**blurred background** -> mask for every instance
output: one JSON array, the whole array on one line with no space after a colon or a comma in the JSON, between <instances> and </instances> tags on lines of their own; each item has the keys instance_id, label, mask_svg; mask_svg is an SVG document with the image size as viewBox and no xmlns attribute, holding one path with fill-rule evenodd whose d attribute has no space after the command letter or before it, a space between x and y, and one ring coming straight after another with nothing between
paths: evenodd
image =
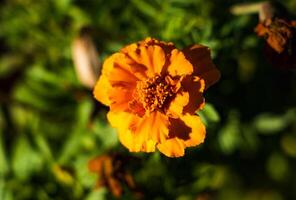
<instances>
[{"instance_id":1,"label":"blurred background","mask_svg":"<svg viewBox=\"0 0 296 200\"><path fill-rule=\"evenodd\" d=\"M271 65L264 53L265 41L254 34L254 29L258 22L258 14L231 13L230 8L236 4L255 1L233 0L132 0L128 1L120 0L1 0L0 11L0 200L50 200L84 199L88 200L125 199L229 200L296 200L296 70L280 67L280 63ZM207 107L199 113L207 127L207 137L204 144L194 148L187 149L184 157L176 159L168 158L158 153L129 153L118 141L115 130L111 128L106 120L107 108L95 100L92 95L92 87L99 74L101 64L105 58L130 43L144 39L149 36L175 43L178 48L197 43L211 47L214 62L222 73L221 80L206 92ZM282 6L295 15L296 0L281 1Z\"/></svg>"}]
</instances>

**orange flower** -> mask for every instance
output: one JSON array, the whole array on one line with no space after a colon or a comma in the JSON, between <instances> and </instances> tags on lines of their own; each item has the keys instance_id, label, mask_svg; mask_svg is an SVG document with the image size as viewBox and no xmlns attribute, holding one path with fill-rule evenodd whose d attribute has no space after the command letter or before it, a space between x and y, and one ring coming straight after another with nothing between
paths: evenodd
<instances>
[{"instance_id":1,"label":"orange flower","mask_svg":"<svg viewBox=\"0 0 296 200\"><path fill-rule=\"evenodd\" d=\"M255 31L259 37L263 37L266 39L267 45L265 45L264 52L265 56L270 63L276 67L283 69L296 69L296 58L295 54L296 50L296 20L291 21L279 18L270 19L269 18L262 22L261 22L256 26Z\"/></svg>"},{"instance_id":2,"label":"orange flower","mask_svg":"<svg viewBox=\"0 0 296 200\"><path fill-rule=\"evenodd\" d=\"M126 166L126 165L131 158L130 157L126 157L118 154L105 154L107 155L102 155L95 158L89 161L88 166L88 167L90 171L98 174L99 178L97 182L96 187L100 188L101 187L107 187L109 190L115 197L120 198L122 195L124 186L126 186L132 191L133 191L136 196L138 196L141 194L137 191L136 190L136 186L133 179L132 175L127 171Z\"/></svg>"},{"instance_id":3,"label":"orange flower","mask_svg":"<svg viewBox=\"0 0 296 200\"><path fill-rule=\"evenodd\" d=\"M94 95L97 100L110 107L107 117L112 126L117 128L120 142L132 152L154 152L156 148L168 157L179 157L184 155L184 149L187 147L195 146L203 142L205 137L205 127L198 116L195 113L204 106L203 91L218 80L220 76L219 72L211 61L209 48L201 45L194 45L179 51L172 43L167 43L150 38L148 38L143 41L129 45L122 49L105 60L101 75L94 89Z\"/></svg>"},{"instance_id":4,"label":"orange flower","mask_svg":"<svg viewBox=\"0 0 296 200\"><path fill-rule=\"evenodd\" d=\"M288 21L280 18L270 19L269 18L262 22L261 22L256 26L255 31L259 37L264 37L271 48L273 48L276 52L280 54L281 53L288 47L289 47L294 36L295 32L296 25L296 21Z\"/></svg>"}]
</instances>

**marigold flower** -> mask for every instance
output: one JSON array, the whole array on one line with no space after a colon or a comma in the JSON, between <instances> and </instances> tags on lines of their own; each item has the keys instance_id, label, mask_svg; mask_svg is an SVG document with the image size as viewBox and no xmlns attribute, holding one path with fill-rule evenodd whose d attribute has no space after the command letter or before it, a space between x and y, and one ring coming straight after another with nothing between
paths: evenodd
<instances>
[{"instance_id":1,"label":"marigold flower","mask_svg":"<svg viewBox=\"0 0 296 200\"><path fill-rule=\"evenodd\" d=\"M255 31L259 37L265 37L267 44L264 49L265 56L270 63L276 67L283 69L296 69L296 58L295 54L296 50L296 21L291 21L279 18L271 19L269 18L261 22L256 26Z\"/></svg>"},{"instance_id":2,"label":"marigold flower","mask_svg":"<svg viewBox=\"0 0 296 200\"><path fill-rule=\"evenodd\" d=\"M132 176L128 170L126 169L126 165L131 158L127 157L117 154L105 154L107 155L102 155L95 158L89 161L88 166L90 171L98 174L99 178L96 185L97 188L103 187L107 187L109 190L115 197L120 198L122 195L124 186L127 186L130 190L134 192L135 196L139 196L140 194L137 189Z\"/></svg>"},{"instance_id":3,"label":"marigold flower","mask_svg":"<svg viewBox=\"0 0 296 200\"><path fill-rule=\"evenodd\" d=\"M294 36L296 28L296 21L288 21L280 18L270 19L269 18L262 22L261 22L256 26L255 31L256 32L258 36L263 37L265 38L267 42L270 46L272 48L279 54L283 52L287 47L288 49L290 45Z\"/></svg>"},{"instance_id":4,"label":"marigold flower","mask_svg":"<svg viewBox=\"0 0 296 200\"><path fill-rule=\"evenodd\" d=\"M156 148L165 155L171 157L179 157L184 155L184 149L187 147L196 146L204 141L206 131L204 125L195 113L204 106L203 92L220 78L220 74L211 60L209 47L199 45L193 45L179 51L172 43L167 43L150 38L144 40L127 46L122 49L105 60L103 65L102 74L96 84L94 91L95 98L111 108L107 116L110 123L113 127L117 128L120 142L132 152L154 152Z\"/></svg>"}]
</instances>

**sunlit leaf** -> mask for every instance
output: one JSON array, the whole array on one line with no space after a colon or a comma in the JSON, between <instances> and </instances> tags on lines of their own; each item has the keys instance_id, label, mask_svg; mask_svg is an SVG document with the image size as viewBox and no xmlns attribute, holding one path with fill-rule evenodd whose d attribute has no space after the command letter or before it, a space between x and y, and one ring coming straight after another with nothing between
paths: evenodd
<instances>
[{"instance_id":1,"label":"sunlit leaf","mask_svg":"<svg viewBox=\"0 0 296 200\"><path fill-rule=\"evenodd\" d=\"M76 116L76 122L74 126L72 128L72 132L71 137L67 139L60 155L59 160L60 163L64 163L69 160L72 156L74 156L76 152L78 152L82 145L82 140L81 140L84 134L87 134L84 132L86 129L87 125L89 122L89 118L91 114L93 104L88 99L84 99L80 104L77 110Z\"/></svg>"},{"instance_id":2,"label":"sunlit leaf","mask_svg":"<svg viewBox=\"0 0 296 200\"><path fill-rule=\"evenodd\" d=\"M0 199L7 200L14 200L12 191L7 187L7 184L5 184L5 180L1 178L0 179Z\"/></svg>"},{"instance_id":3,"label":"sunlit leaf","mask_svg":"<svg viewBox=\"0 0 296 200\"><path fill-rule=\"evenodd\" d=\"M43 159L40 154L39 152L32 148L28 140L25 136L20 136L15 144L15 147L12 158L12 169L16 176L19 178L24 180L32 176L32 174L41 170L43 166Z\"/></svg>"},{"instance_id":4,"label":"sunlit leaf","mask_svg":"<svg viewBox=\"0 0 296 200\"><path fill-rule=\"evenodd\" d=\"M6 153L4 147L5 147L3 142L2 139L2 137L3 139L2 134L0 129L0 180L1 178L1 177L6 175L9 170L9 167L8 162L6 157Z\"/></svg>"},{"instance_id":5,"label":"sunlit leaf","mask_svg":"<svg viewBox=\"0 0 296 200\"><path fill-rule=\"evenodd\" d=\"M106 124L102 121L96 120L94 123L94 132L96 135L100 140L102 144L101 148L104 149L110 148L118 143L118 139L116 130L107 124Z\"/></svg>"},{"instance_id":6,"label":"sunlit leaf","mask_svg":"<svg viewBox=\"0 0 296 200\"><path fill-rule=\"evenodd\" d=\"M255 118L254 124L256 128L260 133L264 134L268 134L277 133L277 132L282 130L287 126L287 122L284 116L280 116L271 114L262 114Z\"/></svg>"},{"instance_id":7,"label":"sunlit leaf","mask_svg":"<svg viewBox=\"0 0 296 200\"><path fill-rule=\"evenodd\" d=\"M217 111L212 104L208 103L207 102L205 106L202 110L198 111L198 115L200 116L204 123L206 123L208 125L211 123L216 123L220 121L220 117Z\"/></svg>"},{"instance_id":8,"label":"sunlit leaf","mask_svg":"<svg viewBox=\"0 0 296 200\"><path fill-rule=\"evenodd\" d=\"M107 199L106 196L107 191L106 190L105 188L101 188L96 190L95 190L87 195L86 198L86 200L103 200Z\"/></svg>"},{"instance_id":9,"label":"sunlit leaf","mask_svg":"<svg viewBox=\"0 0 296 200\"><path fill-rule=\"evenodd\" d=\"M91 159L90 156L86 156L82 157L83 156L79 157L75 163L75 167L77 174L77 178L80 183L85 187L89 188L93 188L95 184L97 177L89 171L87 163Z\"/></svg>"},{"instance_id":10,"label":"sunlit leaf","mask_svg":"<svg viewBox=\"0 0 296 200\"><path fill-rule=\"evenodd\" d=\"M232 111L229 115L229 118L227 123L222 128L218 134L218 140L222 151L227 154L233 153L240 145L242 140L241 132L240 128L240 124L239 119L237 113L233 112Z\"/></svg>"},{"instance_id":11,"label":"sunlit leaf","mask_svg":"<svg viewBox=\"0 0 296 200\"><path fill-rule=\"evenodd\" d=\"M68 185L70 186L74 184L74 178L70 172L66 169L65 169L61 166L57 165L59 164L54 164L52 167L52 172L55 176L57 180L63 184Z\"/></svg>"}]
</instances>

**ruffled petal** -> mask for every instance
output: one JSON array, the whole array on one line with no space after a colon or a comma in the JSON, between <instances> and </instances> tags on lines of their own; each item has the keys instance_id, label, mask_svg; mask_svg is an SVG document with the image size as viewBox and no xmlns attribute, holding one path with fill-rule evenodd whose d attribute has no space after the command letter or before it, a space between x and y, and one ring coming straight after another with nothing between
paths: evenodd
<instances>
[{"instance_id":1,"label":"ruffled petal","mask_svg":"<svg viewBox=\"0 0 296 200\"><path fill-rule=\"evenodd\" d=\"M113 69L114 60L121 55L118 53L116 53L114 54L105 60L105 61L102 68L102 73L100 77L95 86L93 93L96 99L102 103L108 106L109 106L111 102L110 103L108 92L111 88L111 86L108 80L108 78L112 69Z\"/></svg>"},{"instance_id":2,"label":"ruffled petal","mask_svg":"<svg viewBox=\"0 0 296 200\"><path fill-rule=\"evenodd\" d=\"M93 89L93 94L96 99L102 103L107 106L109 106L111 102L110 101L108 97L108 91L110 90L111 86L106 76L102 75L101 75L98 81L95 86L94 91Z\"/></svg>"},{"instance_id":3,"label":"ruffled petal","mask_svg":"<svg viewBox=\"0 0 296 200\"><path fill-rule=\"evenodd\" d=\"M126 87L117 86L110 89L109 89L108 93L110 104L110 109L115 112L125 111L123 112L125 112L129 110L129 103L133 98L133 90Z\"/></svg>"},{"instance_id":4,"label":"ruffled petal","mask_svg":"<svg viewBox=\"0 0 296 200\"><path fill-rule=\"evenodd\" d=\"M185 55L186 59L194 66L194 75L198 76L203 79L204 79L206 84L205 87L206 89L213 84L218 81L220 77L220 73L212 62L210 54L210 50L208 47L200 45L193 45L186 48L182 51Z\"/></svg>"},{"instance_id":5,"label":"ruffled petal","mask_svg":"<svg viewBox=\"0 0 296 200\"><path fill-rule=\"evenodd\" d=\"M189 96L189 99L187 104L183 107L183 111L182 114L187 114L185 113L191 114L195 114L196 111L200 109L202 109L205 104L203 94L205 87L205 81L196 76L186 76L182 81L182 87L184 91L188 92Z\"/></svg>"},{"instance_id":6,"label":"ruffled petal","mask_svg":"<svg viewBox=\"0 0 296 200\"><path fill-rule=\"evenodd\" d=\"M206 130L204 125L201 120L199 116L186 114L187 115L182 116L181 119L182 120L183 120L186 125L187 126L191 128L191 131L189 135L189 138L184 141L187 148L188 147L195 146L200 144L203 143L206 135Z\"/></svg>"},{"instance_id":7,"label":"ruffled petal","mask_svg":"<svg viewBox=\"0 0 296 200\"><path fill-rule=\"evenodd\" d=\"M139 79L130 71L124 68L119 64L118 65L115 61L114 66L114 67L111 71L109 77L109 81L113 87L120 85L120 86L133 87L137 84L136 83Z\"/></svg>"},{"instance_id":8,"label":"ruffled petal","mask_svg":"<svg viewBox=\"0 0 296 200\"><path fill-rule=\"evenodd\" d=\"M172 50L176 48L174 44L170 42L165 42L157 40L153 38L152 38L149 37L144 40L140 42L139 41L139 45L146 46L152 45L156 45L160 47L164 50L165 54L170 54Z\"/></svg>"},{"instance_id":9,"label":"ruffled petal","mask_svg":"<svg viewBox=\"0 0 296 200\"><path fill-rule=\"evenodd\" d=\"M126 112L113 112L112 110L108 112L107 116L109 123L110 121L111 126L117 129L120 142L131 151L133 150L140 149L134 147L134 137L128 127L129 127L129 125L133 119L134 115L130 113Z\"/></svg>"},{"instance_id":10,"label":"ruffled petal","mask_svg":"<svg viewBox=\"0 0 296 200\"><path fill-rule=\"evenodd\" d=\"M151 113L151 116L145 116L141 118L135 115L125 112L120 112L116 113L111 111L108 114L108 119L112 126L118 129L119 136L120 142L130 150L128 151L135 152L143 151L146 152L151 152L155 151L155 147L156 143L160 142L165 141L168 134L168 127L169 123L168 118L164 115L158 112Z\"/></svg>"},{"instance_id":11,"label":"ruffled petal","mask_svg":"<svg viewBox=\"0 0 296 200\"><path fill-rule=\"evenodd\" d=\"M177 138L172 138L162 143L157 145L158 150L162 153L168 157L180 157L184 156L185 150L184 142Z\"/></svg>"},{"instance_id":12,"label":"ruffled petal","mask_svg":"<svg viewBox=\"0 0 296 200\"><path fill-rule=\"evenodd\" d=\"M114 66L109 75L108 79L111 86L108 91L108 97L110 101L110 109L117 112L120 111L128 111L129 107L129 102L133 100L133 96L134 90L139 79L128 69L114 62Z\"/></svg>"},{"instance_id":13,"label":"ruffled petal","mask_svg":"<svg viewBox=\"0 0 296 200\"><path fill-rule=\"evenodd\" d=\"M180 119L170 119L169 135L169 139L157 145L157 148L164 154L169 157L179 157L184 155L184 149L187 147L195 146L203 142L205 137L205 127L198 116L186 114L187 115L183 115Z\"/></svg>"},{"instance_id":14,"label":"ruffled petal","mask_svg":"<svg viewBox=\"0 0 296 200\"><path fill-rule=\"evenodd\" d=\"M138 47L135 51L131 51L125 54L139 65L143 65L147 68L146 74L147 72L148 77L152 77L157 74L160 74L165 63L165 53L161 47L157 45L151 45L147 46L142 46Z\"/></svg>"},{"instance_id":15,"label":"ruffled petal","mask_svg":"<svg viewBox=\"0 0 296 200\"><path fill-rule=\"evenodd\" d=\"M167 110L167 114L171 115L170 116L170 117L177 118L187 113L190 114L194 114L195 112L203 107L205 103L203 95L203 91L205 87L205 85L204 80L197 77L191 76L187 76L182 79L181 86L182 90L176 94L175 98L172 100Z\"/></svg>"},{"instance_id":16,"label":"ruffled petal","mask_svg":"<svg viewBox=\"0 0 296 200\"><path fill-rule=\"evenodd\" d=\"M136 63L130 57L125 54L121 53L119 53L119 54L114 61L112 71L116 69L121 70L121 73L123 73L123 71L131 77L133 77L136 79L140 79L144 77L145 77L145 71L148 69L144 66ZM121 78L121 80L124 80L124 78ZM112 76L112 74L109 75ZM120 80L120 77L119 78Z\"/></svg>"},{"instance_id":17,"label":"ruffled petal","mask_svg":"<svg viewBox=\"0 0 296 200\"><path fill-rule=\"evenodd\" d=\"M168 115L173 118L178 118L183 113L183 109L189 102L189 93L187 92L179 92L172 101L169 106L167 112Z\"/></svg>"},{"instance_id":18,"label":"ruffled petal","mask_svg":"<svg viewBox=\"0 0 296 200\"><path fill-rule=\"evenodd\" d=\"M168 73L172 76L181 76L188 75L192 74L193 70L193 67L190 62L186 59L184 54L180 51L177 49L175 49L171 51L170 64L167 68Z\"/></svg>"},{"instance_id":19,"label":"ruffled petal","mask_svg":"<svg viewBox=\"0 0 296 200\"><path fill-rule=\"evenodd\" d=\"M165 141L168 135L168 131L169 121L167 116L157 111L150 114L151 115L146 115L141 118L137 117L138 118L134 118L134 121L132 121L129 128L135 133L140 136L141 135L149 140L153 140L157 143L164 141Z\"/></svg>"},{"instance_id":20,"label":"ruffled petal","mask_svg":"<svg viewBox=\"0 0 296 200\"><path fill-rule=\"evenodd\" d=\"M130 53L128 52L136 51L136 50L138 46L138 44L137 43L133 43L131 44L130 44L122 48L120 51L121 52L125 54Z\"/></svg>"}]
</instances>

